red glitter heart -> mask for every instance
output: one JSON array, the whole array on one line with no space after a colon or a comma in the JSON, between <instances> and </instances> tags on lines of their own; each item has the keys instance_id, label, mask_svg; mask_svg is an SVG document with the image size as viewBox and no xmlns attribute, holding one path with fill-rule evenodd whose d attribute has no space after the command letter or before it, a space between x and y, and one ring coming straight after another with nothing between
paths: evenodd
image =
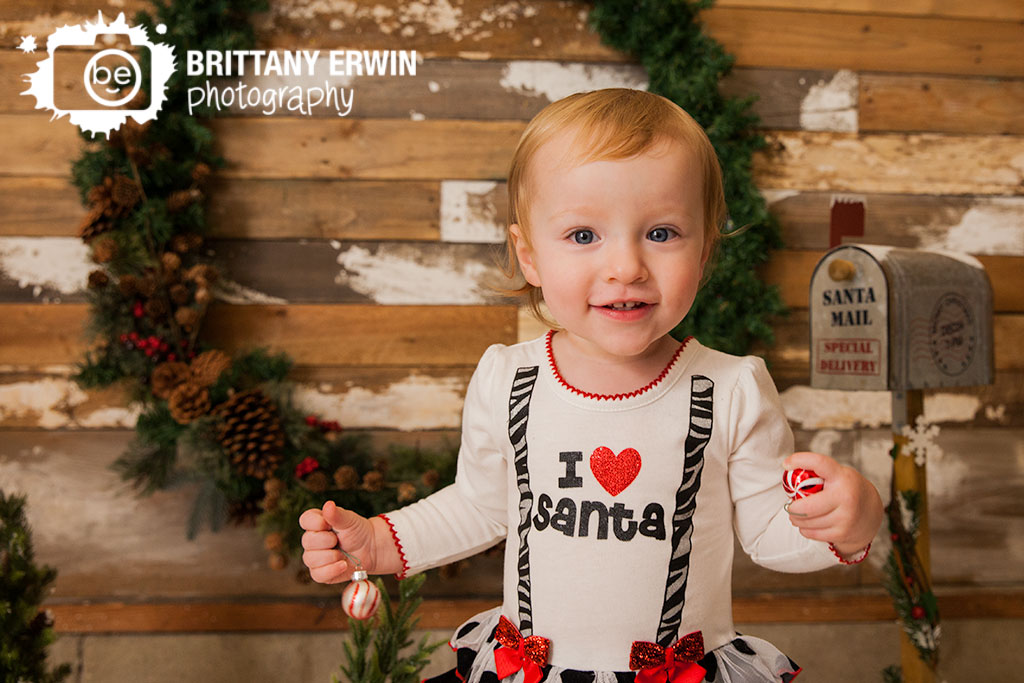
<instances>
[{"instance_id":1,"label":"red glitter heart","mask_svg":"<svg viewBox=\"0 0 1024 683\"><path fill-rule=\"evenodd\" d=\"M597 480L610 495L616 496L628 487L635 479L641 469L641 459L638 451L632 448L626 448L617 455L609 448L602 446L594 450L590 459L590 467Z\"/></svg>"}]
</instances>

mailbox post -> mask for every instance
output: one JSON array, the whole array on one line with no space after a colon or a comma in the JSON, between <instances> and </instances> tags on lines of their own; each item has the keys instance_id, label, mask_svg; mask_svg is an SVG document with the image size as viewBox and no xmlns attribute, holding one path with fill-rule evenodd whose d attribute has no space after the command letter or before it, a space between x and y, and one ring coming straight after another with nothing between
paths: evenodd
<instances>
[{"instance_id":1,"label":"mailbox post","mask_svg":"<svg viewBox=\"0 0 1024 683\"><path fill-rule=\"evenodd\" d=\"M912 428L923 411L923 389L986 385L993 380L992 297L988 277L979 261L966 254L851 244L832 248L817 264L810 283L810 329L811 387L844 390L887 390L892 392L892 426L896 453L909 444L902 432L905 425ZM930 556L925 464L897 455L893 462L892 498L912 490L920 495L919 522L911 560L926 590L930 590ZM921 683L934 681L934 664L922 660L906 633L901 631L901 654L904 682Z\"/></svg>"}]
</instances>

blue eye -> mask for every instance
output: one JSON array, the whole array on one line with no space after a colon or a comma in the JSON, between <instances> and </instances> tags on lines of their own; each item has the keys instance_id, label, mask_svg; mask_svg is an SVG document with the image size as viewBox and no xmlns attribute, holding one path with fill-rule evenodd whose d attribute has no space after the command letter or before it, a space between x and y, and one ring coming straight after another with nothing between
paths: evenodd
<instances>
[{"instance_id":1,"label":"blue eye","mask_svg":"<svg viewBox=\"0 0 1024 683\"><path fill-rule=\"evenodd\" d=\"M674 233L669 228L663 227L657 227L648 232L648 239L655 242L665 242L671 239Z\"/></svg>"},{"instance_id":2,"label":"blue eye","mask_svg":"<svg viewBox=\"0 0 1024 683\"><path fill-rule=\"evenodd\" d=\"M588 245L593 243L595 239L593 231L586 229L580 229L573 232L570 237L574 243L582 245Z\"/></svg>"}]
</instances>

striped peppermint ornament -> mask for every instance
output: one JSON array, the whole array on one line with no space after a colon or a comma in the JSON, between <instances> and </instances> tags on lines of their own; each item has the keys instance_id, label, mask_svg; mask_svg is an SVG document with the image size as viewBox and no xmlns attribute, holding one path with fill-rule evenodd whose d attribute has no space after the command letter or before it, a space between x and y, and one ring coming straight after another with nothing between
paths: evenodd
<instances>
[{"instance_id":1,"label":"striped peppermint ornament","mask_svg":"<svg viewBox=\"0 0 1024 683\"><path fill-rule=\"evenodd\" d=\"M783 475L783 487L788 496L793 499L803 498L823 490L824 480L813 471L800 468L785 471Z\"/></svg>"},{"instance_id":2,"label":"striped peppermint ornament","mask_svg":"<svg viewBox=\"0 0 1024 683\"><path fill-rule=\"evenodd\" d=\"M342 596L342 608L349 617L359 620L365 620L371 618L376 612L380 603L380 593L376 585L367 579L368 575L365 570L359 569L353 572L351 583L344 590Z\"/></svg>"}]
</instances>

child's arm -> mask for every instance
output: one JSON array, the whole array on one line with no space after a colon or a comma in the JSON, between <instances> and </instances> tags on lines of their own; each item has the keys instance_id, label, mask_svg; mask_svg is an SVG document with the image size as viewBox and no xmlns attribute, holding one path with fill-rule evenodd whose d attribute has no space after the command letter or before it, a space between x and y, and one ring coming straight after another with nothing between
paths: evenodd
<instances>
[{"instance_id":1,"label":"child's arm","mask_svg":"<svg viewBox=\"0 0 1024 683\"><path fill-rule=\"evenodd\" d=\"M865 549L874 537L881 525L883 518L883 506L876 488L854 469L840 464L828 456L809 452L798 452L790 456L784 463L786 469L802 468L812 470L825 481L823 491L793 501L788 510L792 524L807 538L831 543L840 555L850 558Z\"/></svg>"},{"instance_id":2,"label":"child's arm","mask_svg":"<svg viewBox=\"0 0 1024 683\"><path fill-rule=\"evenodd\" d=\"M403 563L386 521L379 517L368 519L349 510L338 507L331 501L324 503L323 510L313 509L305 511L300 517L299 524L305 531L302 538L304 564L309 568L311 577L319 583L333 584L348 580L354 568L339 548L358 558L365 570L372 574L400 573L403 569Z\"/></svg>"}]
</instances>

